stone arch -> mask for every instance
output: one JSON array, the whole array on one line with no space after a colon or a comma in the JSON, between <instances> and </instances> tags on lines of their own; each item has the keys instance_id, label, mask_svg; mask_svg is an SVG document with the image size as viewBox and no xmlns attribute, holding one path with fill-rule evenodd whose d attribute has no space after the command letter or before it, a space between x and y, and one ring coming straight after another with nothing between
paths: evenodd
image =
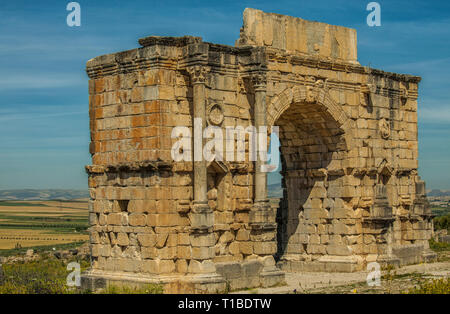
<instances>
[{"instance_id":1,"label":"stone arch","mask_svg":"<svg viewBox=\"0 0 450 314\"><path fill-rule=\"evenodd\" d=\"M353 123L348 117L342 108L331 97L326 89L317 84L313 86L296 86L285 90L273 98L268 107L268 125L275 125L279 127L280 148L282 167L282 178L283 195L277 215L278 227L278 258L285 259L293 255L306 254L315 258L329 254L327 250L327 245L319 245L317 237L318 228L326 229L331 227L336 210L348 206L347 199L343 197L341 185L347 164L347 154L351 148Z\"/></svg>"},{"instance_id":2,"label":"stone arch","mask_svg":"<svg viewBox=\"0 0 450 314\"><path fill-rule=\"evenodd\" d=\"M331 97L327 89L316 84L316 86L295 86L291 88L287 88L277 95L273 97L267 108L267 125L272 126L287 109L293 104L302 104L315 103L320 109L325 111L336 123L342 133L343 142L347 151L351 149L353 136L352 135L353 124L345 112Z\"/></svg>"}]
</instances>

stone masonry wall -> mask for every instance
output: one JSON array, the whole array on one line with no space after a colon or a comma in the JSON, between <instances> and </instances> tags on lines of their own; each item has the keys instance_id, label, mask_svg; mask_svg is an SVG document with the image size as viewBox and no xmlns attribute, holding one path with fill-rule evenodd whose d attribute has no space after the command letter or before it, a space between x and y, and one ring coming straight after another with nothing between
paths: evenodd
<instances>
[{"instance_id":1,"label":"stone masonry wall","mask_svg":"<svg viewBox=\"0 0 450 314\"><path fill-rule=\"evenodd\" d=\"M243 28L236 47L205 43L198 37L148 37L140 40L140 48L88 60L90 119L92 165L86 167L89 174L92 267L85 277L172 282L186 280L206 291L224 289L226 280L233 288L275 284L285 276L275 266L275 259L283 270L356 271L372 261L395 263L417 262L431 256L427 250L432 231L432 222L425 195L424 183L418 175L417 102L419 77L383 72L358 65L356 54L356 32L350 29L246 9ZM194 118L202 122L202 126L230 127L279 126L284 196L277 209L270 205L267 198L266 173L260 172L261 161L249 162L250 134L246 134L244 161L215 160L211 161L174 161L171 150L180 137L172 134L174 127L185 127L195 137Z\"/></svg>"}]
</instances>

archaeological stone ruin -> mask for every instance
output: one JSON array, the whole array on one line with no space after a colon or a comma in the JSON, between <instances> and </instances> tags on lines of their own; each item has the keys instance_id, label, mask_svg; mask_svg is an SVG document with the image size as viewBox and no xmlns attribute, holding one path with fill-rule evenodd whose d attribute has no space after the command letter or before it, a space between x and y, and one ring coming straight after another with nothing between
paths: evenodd
<instances>
[{"instance_id":1,"label":"archaeological stone ruin","mask_svg":"<svg viewBox=\"0 0 450 314\"><path fill-rule=\"evenodd\" d=\"M204 293L283 284L286 273L307 271L350 272L365 270L370 263L402 265L435 259L427 244L433 233L432 215L426 198L425 184L418 175L418 149L417 102L420 77L386 72L362 66L357 59L356 30L246 8L240 36L234 47L205 42L199 37L148 37L139 40L140 48L97 57L87 62L92 165L85 166L89 175L92 266L82 277L82 285L93 290L113 284L140 285L155 283L163 285L166 292ZM202 129L208 126L224 130L228 127L279 127L283 197L279 201L269 200L267 195L267 172L263 171L264 160L258 156L256 161L250 161L251 133L245 133L245 160L200 159L174 160L172 149L179 138L171 133L175 127L183 127L202 139ZM193 155L198 148L183 147L182 154ZM194 127L194 120L201 122L201 129ZM236 147L237 140L228 146Z\"/></svg>"}]
</instances>

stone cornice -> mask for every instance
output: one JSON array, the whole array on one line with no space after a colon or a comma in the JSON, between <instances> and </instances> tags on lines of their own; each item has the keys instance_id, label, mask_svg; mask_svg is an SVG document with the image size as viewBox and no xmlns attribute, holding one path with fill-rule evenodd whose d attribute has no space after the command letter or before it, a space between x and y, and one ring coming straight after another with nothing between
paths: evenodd
<instances>
[{"instance_id":1,"label":"stone cornice","mask_svg":"<svg viewBox=\"0 0 450 314\"><path fill-rule=\"evenodd\" d=\"M358 64L336 60L300 55L293 55L276 49L249 46L235 47L202 42L200 37L187 36L183 37L163 37L151 36L138 40L143 47L119 53L101 56L88 61L86 69L88 76L92 79L99 78L104 76L121 74L153 68L185 69L190 66L200 63L210 66L213 73L235 75L239 72L245 72L242 76L249 76L254 72L258 72L266 67L265 62L287 63L314 68L351 73L356 73L385 78L406 83L420 83L421 77L387 72L362 66ZM224 65L218 60L211 59L210 53L225 53L243 57L249 59L243 64L244 70L238 68L240 63ZM164 47L198 47L207 46L205 54L191 55L187 52L179 54L173 52L169 54ZM399 93L399 97L417 99L417 91L411 90L406 91L380 87L376 93L382 95L388 95L392 92ZM272 75L271 80L286 80L284 75L280 79ZM350 87L351 82L345 82ZM299 80L290 78L294 82ZM341 85L341 82L335 84ZM268 71L272 73L276 71Z\"/></svg>"},{"instance_id":2,"label":"stone cornice","mask_svg":"<svg viewBox=\"0 0 450 314\"><path fill-rule=\"evenodd\" d=\"M123 171L132 171L151 170L155 171L160 170L172 170L173 164L169 162L159 161L143 161L141 162L122 163L115 165L89 165L85 166L85 170L89 175L93 174L97 174L112 173Z\"/></svg>"},{"instance_id":3,"label":"stone cornice","mask_svg":"<svg viewBox=\"0 0 450 314\"><path fill-rule=\"evenodd\" d=\"M326 82L326 87L331 90L333 89L344 90L358 91L364 94L374 94L387 97L393 97L404 100L409 99L416 100L418 97L418 90L408 90L402 87L396 88L378 86L374 84L362 84L359 82L346 81L329 79L322 76L318 76L304 75L291 73L282 75L277 71L272 70L268 72L268 81L282 83L299 84L309 86L314 86L316 81L321 80Z\"/></svg>"},{"instance_id":4,"label":"stone cornice","mask_svg":"<svg viewBox=\"0 0 450 314\"><path fill-rule=\"evenodd\" d=\"M86 71L90 79L94 79L110 75L113 75L129 73L140 70L163 68L169 68L176 69L177 63L177 59L167 57L156 54L155 55L147 58L137 58L132 60L126 61L116 61L89 66L86 67Z\"/></svg>"},{"instance_id":5,"label":"stone cornice","mask_svg":"<svg viewBox=\"0 0 450 314\"><path fill-rule=\"evenodd\" d=\"M373 167L371 168L351 168L327 169L323 168L306 170L290 169L283 170L281 173L287 177L304 177L325 178L329 176L339 176L337 177L348 175L359 177L370 176L375 176L380 173L378 168ZM398 169L393 169L389 176L395 176L399 177L404 176L411 176L417 175L417 168L396 168Z\"/></svg>"},{"instance_id":6,"label":"stone cornice","mask_svg":"<svg viewBox=\"0 0 450 314\"><path fill-rule=\"evenodd\" d=\"M415 83L419 83L421 81L421 77L411 75L388 72L363 66L353 63L332 59L325 59L316 57L301 55L296 55L288 54L282 51L274 49L267 49L267 55L270 63L271 62L289 63L293 65L300 65L315 68L351 73L357 73L371 75L388 78L398 81Z\"/></svg>"},{"instance_id":7,"label":"stone cornice","mask_svg":"<svg viewBox=\"0 0 450 314\"><path fill-rule=\"evenodd\" d=\"M144 47L152 46L157 45L170 46L181 47L185 46L189 44L195 44L203 42L201 37L188 36L178 37L168 37L154 36L150 36L148 37L142 38L138 40L139 44Z\"/></svg>"}]
</instances>

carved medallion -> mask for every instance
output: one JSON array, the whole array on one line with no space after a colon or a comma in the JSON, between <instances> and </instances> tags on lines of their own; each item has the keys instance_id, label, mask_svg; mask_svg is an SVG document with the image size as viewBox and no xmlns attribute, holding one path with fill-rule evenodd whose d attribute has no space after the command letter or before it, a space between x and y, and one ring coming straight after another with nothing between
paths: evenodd
<instances>
[{"instance_id":1,"label":"carved medallion","mask_svg":"<svg viewBox=\"0 0 450 314\"><path fill-rule=\"evenodd\" d=\"M213 125L220 125L223 121L224 118L223 111L220 105L216 104L213 104L209 110L208 117L209 122Z\"/></svg>"},{"instance_id":2,"label":"carved medallion","mask_svg":"<svg viewBox=\"0 0 450 314\"><path fill-rule=\"evenodd\" d=\"M390 127L389 122L385 119L381 119L379 122L379 128L381 136L384 139L388 139L390 136Z\"/></svg>"}]
</instances>

